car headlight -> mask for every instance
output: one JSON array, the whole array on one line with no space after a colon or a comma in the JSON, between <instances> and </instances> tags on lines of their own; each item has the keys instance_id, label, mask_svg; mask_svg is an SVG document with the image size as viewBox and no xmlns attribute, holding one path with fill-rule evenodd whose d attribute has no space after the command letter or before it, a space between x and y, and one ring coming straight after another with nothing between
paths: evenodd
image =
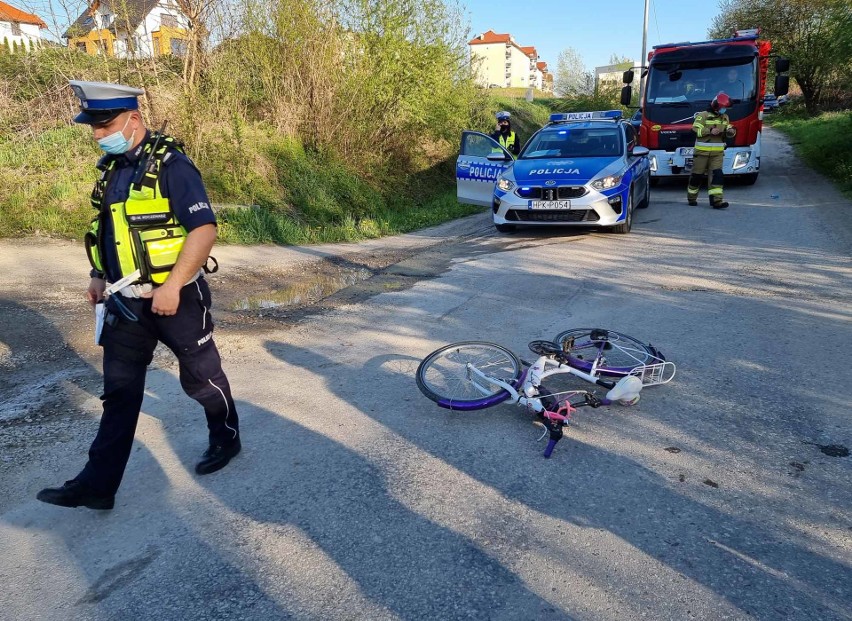
<instances>
[{"instance_id":1,"label":"car headlight","mask_svg":"<svg viewBox=\"0 0 852 621\"><path fill-rule=\"evenodd\" d=\"M623 175L611 175L594 180L590 184L595 190L601 190L610 189L619 185L621 182Z\"/></svg>"},{"instance_id":2,"label":"car headlight","mask_svg":"<svg viewBox=\"0 0 852 621\"><path fill-rule=\"evenodd\" d=\"M513 182L508 179L501 177L496 184L498 189L507 192L511 191L515 186L514 182Z\"/></svg>"},{"instance_id":3,"label":"car headlight","mask_svg":"<svg viewBox=\"0 0 852 621\"><path fill-rule=\"evenodd\" d=\"M732 167L733 171L744 167L749 163L751 152L749 151L736 152Z\"/></svg>"}]
</instances>

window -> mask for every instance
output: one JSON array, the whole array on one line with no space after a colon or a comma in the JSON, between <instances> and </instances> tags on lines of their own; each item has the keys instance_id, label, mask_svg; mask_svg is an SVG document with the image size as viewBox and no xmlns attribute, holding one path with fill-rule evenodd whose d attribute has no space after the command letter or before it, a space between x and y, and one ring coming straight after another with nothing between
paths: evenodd
<instances>
[{"instance_id":1,"label":"window","mask_svg":"<svg viewBox=\"0 0 852 621\"><path fill-rule=\"evenodd\" d=\"M87 51L87 47L85 42L77 42L76 45L77 50L85 53Z\"/></svg>"},{"instance_id":2,"label":"window","mask_svg":"<svg viewBox=\"0 0 852 621\"><path fill-rule=\"evenodd\" d=\"M170 38L170 50L172 55L179 56L185 56L187 49L187 41L184 39L174 38Z\"/></svg>"},{"instance_id":3,"label":"window","mask_svg":"<svg viewBox=\"0 0 852 621\"><path fill-rule=\"evenodd\" d=\"M540 132L531 138L522 155L522 159L529 159L587 157L605 157L621 155L621 137L617 128L573 128L570 125Z\"/></svg>"},{"instance_id":4,"label":"window","mask_svg":"<svg viewBox=\"0 0 852 621\"><path fill-rule=\"evenodd\" d=\"M22 36L21 24L18 22L12 22L11 25L11 34L14 36Z\"/></svg>"},{"instance_id":5,"label":"window","mask_svg":"<svg viewBox=\"0 0 852 621\"><path fill-rule=\"evenodd\" d=\"M465 155L479 157L488 157L498 145L493 139L480 134L464 133L460 154Z\"/></svg>"},{"instance_id":6,"label":"window","mask_svg":"<svg viewBox=\"0 0 852 621\"><path fill-rule=\"evenodd\" d=\"M628 152L633 149L634 146L636 146L636 139L635 130L632 125L624 124L623 126L625 130L627 142L627 148Z\"/></svg>"},{"instance_id":7,"label":"window","mask_svg":"<svg viewBox=\"0 0 852 621\"><path fill-rule=\"evenodd\" d=\"M177 16L169 14L163 13L161 16L161 26L166 27L177 28L178 26Z\"/></svg>"}]
</instances>

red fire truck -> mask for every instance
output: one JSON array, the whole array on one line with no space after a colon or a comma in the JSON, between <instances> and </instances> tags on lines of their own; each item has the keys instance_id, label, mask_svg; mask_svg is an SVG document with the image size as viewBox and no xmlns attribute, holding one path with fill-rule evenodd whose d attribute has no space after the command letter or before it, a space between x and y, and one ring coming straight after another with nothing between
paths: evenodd
<instances>
[{"instance_id":1,"label":"red fire truck","mask_svg":"<svg viewBox=\"0 0 852 621\"><path fill-rule=\"evenodd\" d=\"M686 177L691 169L695 135L691 129L695 113L708 109L711 101L719 91L724 91L733 100L726 113L737 130L736 136L728 140L723 167L724 174L741 178L747 183L755 183L760 168L763 107L771 42L758 39L759 30L738 31L733 38L692 43L682 42L655 46L648 55L646 86L643 98L639 142L650 149L652 183L662 177ZM790 79L785 75L777 75L775 85L775 96L787 94ZM622 91L622 104L629 105L631 93L632 71L628 71L623 78L627 84ZM782 58L776 58L776 70L779 74L789 70L789 62Z\"/></svg>"}]
</instances>

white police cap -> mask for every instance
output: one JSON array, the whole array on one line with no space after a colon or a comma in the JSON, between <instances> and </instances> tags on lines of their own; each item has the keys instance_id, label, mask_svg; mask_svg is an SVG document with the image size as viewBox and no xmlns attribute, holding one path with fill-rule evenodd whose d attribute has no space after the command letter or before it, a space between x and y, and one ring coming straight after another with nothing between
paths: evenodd
<instances>
[{"instance_id":1,"label":"white police cap","mask_svg":"<svg viewBox=\"0 0 852 621\"><path fill-rule=\"evenodd\" d=\"M106 122L125 111L138 109L138 96L145 93L142 89L119 84L71 80L69 83L75 95L80 101L81 113L74 118L74 122L89 124Z\"/></svg>"},{"instance_id":2,"label":"white police cap","mask_svg":"<svg viewBox=\"0 0 852 621\"><path fill-rule=\"evenodd\" d=\"M507 120L510 118L511 114L507 111L501 111L496 113L496 117L498 121L501 120Z\"/></svg>"}]
</instances>

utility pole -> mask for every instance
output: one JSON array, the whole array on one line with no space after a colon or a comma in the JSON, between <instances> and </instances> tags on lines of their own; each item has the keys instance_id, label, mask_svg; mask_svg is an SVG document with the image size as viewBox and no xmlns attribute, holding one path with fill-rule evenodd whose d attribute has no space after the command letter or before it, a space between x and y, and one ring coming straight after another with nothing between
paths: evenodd
<instances>
[{"instance_id":1,"label":"utility pole","mask_svg":"<svg viewBox=\"0 0 852 621\"><path fill-rule=\"evenodd\" d=\"M644 18L643 27L642 50L640 59L639 78L639 106L642 106L645 84L645 80L642 76L643 72L642 68L646 61L647 34L648 28L649 6L650 0L645 0L644 5Z\"/></svg>"}]
</instances>

